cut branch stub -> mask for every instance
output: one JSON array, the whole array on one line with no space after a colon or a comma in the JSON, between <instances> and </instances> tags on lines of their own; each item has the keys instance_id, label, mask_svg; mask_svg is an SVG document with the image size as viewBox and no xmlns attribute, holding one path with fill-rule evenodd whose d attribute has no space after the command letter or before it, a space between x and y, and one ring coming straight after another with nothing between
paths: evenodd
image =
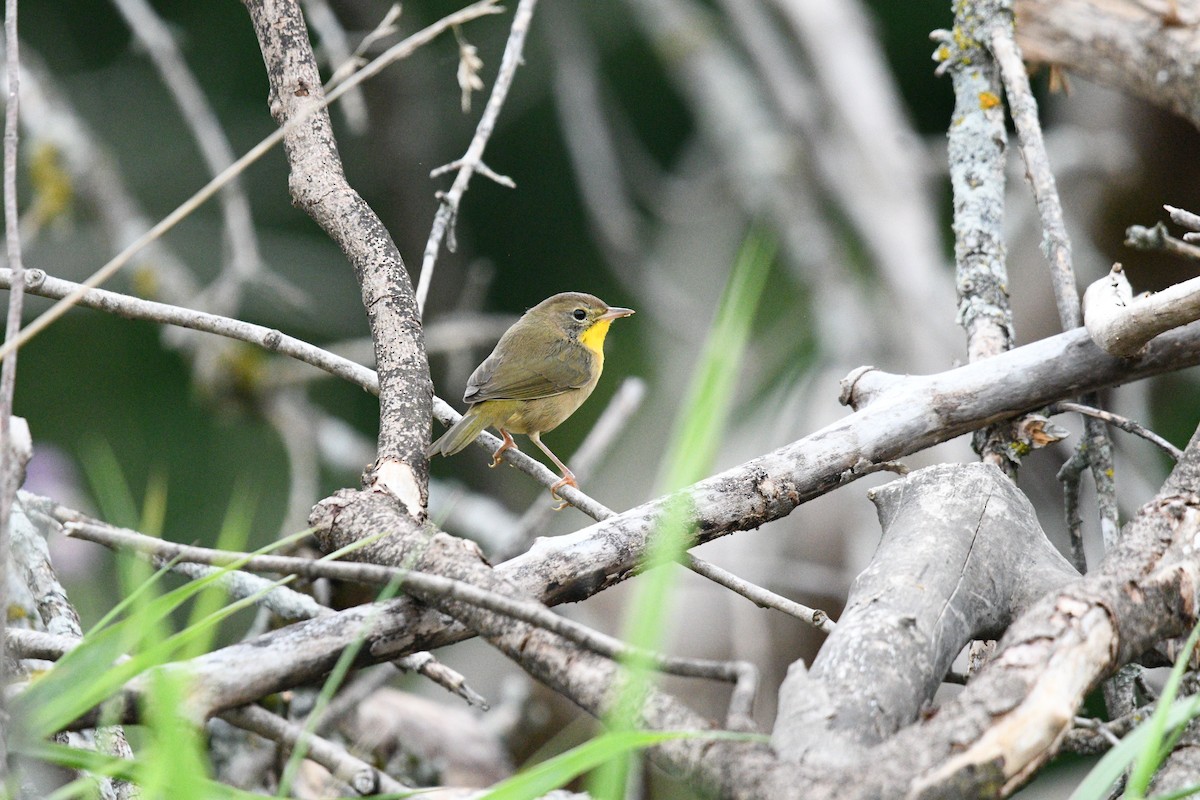
<instances>
[{"instance_id":1,"label":"cut branch stub","mask_svg":"<svg viewBox=\"0 0 1200 800\"><path fill-rule=\"evenodd\" d=\"M1106 352L1119 357L1135 356L1147 343L1162 333L1200 318L1200 278L1194 278L1172 286L1160 292L1134 297L1131 286L1120 263L1116 263L1107 275L1089 286L1084 295L1084 319L1087 330L1094 343Z\"/></svg>"}]
</instances>

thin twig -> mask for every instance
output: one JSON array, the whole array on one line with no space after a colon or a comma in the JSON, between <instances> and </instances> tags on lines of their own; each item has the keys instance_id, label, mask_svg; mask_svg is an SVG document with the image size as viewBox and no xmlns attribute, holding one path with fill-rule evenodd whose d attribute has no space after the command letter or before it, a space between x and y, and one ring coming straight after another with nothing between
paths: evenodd
<instances>
[{"instance_id":1,"label":"thin twig","mask_svg":"<svg viewBox=\"0 0 1200 800\"><path fill-rule=\"evenodd\" d=\"M5 328L5 345L14 340L20 328L24 295L24 268L21 249L17 187L19 124L19 75L18 0L6 0L5 33L6 75L7 79L3 166L6 254L9 267L17 278L17 288L10 293ZM0 608L8 608L9 585L10 519L14 497L20 482L15 475L18 465L11 447L11 422L17 363L15 347L3 352L3 361L0 367ZM7 775L7 747L0 740L0 779ZM0 691L6 683L4 645L0 640ZM0 694L0 715L4 714L3 698Z\"/></svg>"},{"instance_id":2,"label":"thin twig","mask_svg":"<svg viewBox=\"0 0 1200 800\"><path fill-rule=\"evenodd\" d=\"M117 8L137 39L145 49L165 85L169 90L184 121L190 129L210 173L216 175L236 161L233 148L202 88L181 54L172 33L147 0L114 0ZM223 313L232 313L242 285L257 278L263 268L249 200L236 175L220 191L218 199L229 249L227 262L206 292L212 295L212 303L197 303Z\"/></svg>"},{"instance_id":3,"label":"thin twig","mask_svg":"<svg viewBox=\"0 0 1200 800\"><path fill-rule=\"evenodd\" d=\"M393 665L403 671L417 673L461 698L470 705L475 706L484 711L489 711L490 704L485 697L470 687L463 675L452 669L429 653L422 651L391 661Z\"/></svg>"},{"instance_id":4,"label":"thin twig","mask_svg":"<svg viewBox=\"0 0 1200 800\"><path fill-rule=\"evenodd\" d=\"M103 289L89 288L84 285L50 276L40 269L27 270L23 284L29 293L48 298L70 298L73 305L80 305L131 319L144 320L206 332L249 343L272 352L277 352L311 365L358 386L373 394L378 394L378 380L374 371L310 344L281 333L277 330L227 317L160 302L151 301ZM0 269L0 288L13 288L13 278L11 270Z\"/></svg>"},{"instance_id":5,"label":"thin twig","mask_svg":"<svg viewBox=\"0 0 1200 800\"><path fill-rule=\"evenodd\" d=\"M331 91L319 102L306 106L305 112L272 132L178 207L130 244L89 277L79 288L53 306L24 328L19 336L0 345L0 357L23 345L60 317L81 299L86 290L100 285L111 277L145 246L161 237L282 140L289 133L354 87L377 74L386 66L409 55L448 28L481 16L500 12L495 0L481 0L438 21L390 48Z\"/></svg>"},{"instance_id":6,"label":"thin twig","mask_svg":"<svg viewBox=\"0 0 1200 800\"><path fill-rule=\"evenodd\" d=\"M1057 475L1057 479L1063 484L1064 506L1064 513L1070 544L1070 561L1080 574L1087 574L1087 564L1082 535L1082 520L1079 501L1080 485L1082 473L1088 466L1088 460L1085 448L1080 448L1063 464Z\"/></svg>"},{"instance_id":7,"label":"thin twig","mask_svg":"<svg viewBox=\"0 0 1200 800\"><path fill-rule=\"evenodd\" d=\"M425 249L416 292L416 300L419 311L423 313L432 281L433 274L443 238L447 238L448 249L453 252L455 248L454 227L460 203L474 172L479 171L502 185L513 186L512 181L485 168L482 161L483 153L505 101L517 68L522 62L522 55L525 39L537 0L520 0L516 9L510 33L492 91L466 153L449 168L458 167L458 173L450 189L439 195L440 202ZM433 170L431 178L447 168L443 167Z\"/></svg>"},{"instance_id":8,"label":"thin twig","mask_svg":"<svg viewBox=\"0 0 1200 800\"><path fill-rule=\"evenodd\" d=\"M1152 703L1136 709L1130 713L1109 721L1083 717L1075 717L1074 722L1075 727L1067 732L1062 743L1062 750L1085 755L1095 755L1105 752L1120 743L1121 739L1136 727L1150 718L1154 713L1156 704Z\"/></svg>"},{"instance_id":9,"label":"thin twig","mask_svg":"<svg viewBox=\"0 0 1200 800\"><path fill-rule=\"evenodd\" d=\"M1011 8L994 11L998 19L992 27L988 44L1001 69L1010 110L1017 132L1019 144L1043 227L1043 247L1049 261L1052 284L1061 324L1065 331L1082 325L1081 303L1072 264L1070 242L1065 226L1061 202L1050 165L1038 116L1038 107L1015 39ZM1106 550L1113 546L1119 532L1119 516L1116 498L1111 440L1102 421L1084 416L1084 425L1089 464L1095 487L1102 535ZM1099 405L1095 396L1084 396L1081 401L1094 407Z\"/></svg>"},{"instance_id":10,"label":"thin twig","mask_svg":"<svg viewBox=\"0 0 1200 800\"><path fill-rule=\"evenodd\" d=\"M270 555L255 555L173 543L84 518L61 507L54 516L62 523L66 535L98 543L114 549L128 549L161 557L217 566L239 564L241 569L309 577L324 577L382 586L399 579L402 589L423 600L432 597L447 598L471 604L544 629L608 658L641 660L665 673L695 677L705 677L732 682L746 681L745 669L740 663L674 657L642 650L556 614L539 603L512 598L465 582L427 573L364 562L345 562Z\"/></svg>"},{"instance_id":11,"label":"thin twig","mask_svg":"<svg viewBox=\"0 0 1200 800\"><path fill-rule=\"evenodd\" d=\"M826 612L808 607L749 582L709 562L685 553L681 563L692 571L741 595L763 608L772 608L796 618L827 634L833 631L835 624Z\"/></svg>"},{"instance_id":12,"label":"thin twig","mask_svg":"<svg viewBox=\"0 0 1200 800\"><path fill-rule=\"evenodd\" d=\"M315 407L304 392L293 389L281 388L268 394L262 406L263 414L275 430L285 451L288 468L287 497L282 521L279 528L280 536L306 527L308 512L320 497L319 491L321 467L318 442L314 430L323 412Z\"/></svg>"},{"instance_id":13,"label":"thin twig","mask_svg":"<svg viewBox=\"0 0 1200 800\"><path fill-rule=\"evenodd\" d=\"M1066 331L1082 324L1079 295L1071 259L1070 241L1064 225L1061 202L1048 158L1038 116L1038 106L1031 90L1026 69L1014 39L1011 11L1003 12L1004 20L993 25L988 44L1001 69L1011 114L1017 131L1020 150L1043 225L1043 244L1051 269L1051 279L1061 324Z\"/></svg>"},{"instance_id":14,"label":"thin twig","mask_svg":"<svg viewBox=\"0 0 1200 800\"><path fill-rule=\"evenodd\" d=\"M301 743L307 758L325 767L334 777L350 786L353 790L362 795L371 795L381 793L408 795L412 789L355 756L340 745L304 730L302 726L284 719L257 705L250 705L227 710L221 714L221 718L233 725L294 749Z\"/></svg>"},{"instance_id":15,"label":"thin twig","mask_svg":"<svg viewBox=\"0 0 1200 800\"><path fill-rule=\"evenodd\" d=\"M356 55L351 49L346 31L327 0L302 0L306 18L319 43L319 48L331 72L341 65L352 62ZM365 134L369 123L367 106L361 90L356 89L343 97L340 108L350 132L357 136ZM395 32L390 23L394 21L394 8L383 17L389 33Z\"/></svg>"},{"instance_id":16,"label":"thin twig","mask_svg":"<svg viewBox=\"0 0 1200 800\"><path fill-rule=\"evenodd\" d=\"M1128 418L1107 411L1083 404L1065 401L1061 401L1051 405L1048 414L1052 416L1059 413L1072 412L1096 418L1115 426L1127 432L1144 438L1157 446L1177 461L1182 457L1182 451L1164 438L1137 422Z\"/></svg>"},{"instance_id":17,"label":"thin twig","mask_svg":"<svg viewBox=\"0 0 1200 800\"><path fill-rule=\"evenodd\" d=\"M1183 227L1189 228L1192 232L1200 231L1200 216L1190 211L1169 205L1162 206L1169 214L1172 220L1177 224Z\"/></svg>"},{"instance_id":18,"label":"thin twig","mask_svg":"<svg viewBox=\"0 0 1200 800\"><path fill-rule=\"evenodd\" d=\"M602 100L600 60L592 37L582 29L582 21L574 10L551 3L546 9L547 23L556 33L549 38L554 59L552 70L556 118L575 176L575 182L593 239L617 272L638 261L639 244L643 240L642 223L634 201L622 175L622 157L628 157L617 144L612 116Z\"/></svg>"},{"instance_id":19,"label":"thin twig","mask_svg":"<svg viewBox=\"0 0 1200 800\"><path fill-rule=\"evenodd\" d=\"M307 619L333 613L330 609L309 596L283 586L270 587L270 581L241 570L228 570L217 579L218 584L232 597L239 599L258 594L260 605L287 620ZM468 685L462 675L441 663L429 653L415 653L390 662L398 669L419 674L463 699L469 704L488 709L486 699ZM23 503L52 525L59 526L66 519L78 520L84 518L81 514L58 505L52 501L22 492L20 496ZM217 567L185 560L176 560L160 554L147 554L158 567L169 566L171 570L194 579L210 576L217 571ZM79 634L77 627L69 633Z\"/></svg>"},{"instance_id":20,"label":"thin twig","mask_svg":"<svg viewBox=\"0 0 1200 800\"><path fill-rule=\"evenodd\" d=\"M151 227L154 222L141 207L111 154L100 142L58 84L55 75L28 50L22 57L22 127L30 138L55 148L62 155L62 163L79 198L93 213L105 240L106 250L116 252ZM133 261L132 267L153 278L154 287L165 301L192 297L200 290L191 271L164 241L158 241L146 246Z\"/></svg>"},{"instance_id":21,"label":"thin twig","mask_svg":"<svg viewBox=\"0 0 1200 800\"><path fill-rule=\"evenodd\" d=\"M272 586L273 582L259 576L240 570L227 570L214 580L214 585L219 586L232 597L239 599L259 594L258 603L283 619L291 621L311 618L326 613L331 613L330 609L319 604L311 596L285 586ZM220 571L217 567L185 561L172 561L161 556L154 556L151 561L159 568L167 567L173 572L197 580L216 574Z\"/></svg>"},{"instance_id":22,"label":"thin twig","mask_svg":"<svg viewBox=\"0 0 1200 800\"><path fill-rule=\"evenodd\" d=\"M305 734L301 726L287 721L258 706L244 706L222 711L219 716L231 724L292 748L303 736L308 758L325 767L339 779L363 795L383 792L394 793L407 793L411 790L393 778L358 759L339 745L312 734ZM19 657L59 660L83 641L77 636L13 629L6 629L3 637L8 645Z\"/></svg>"},{"instance_id":23,"label":"thin twig","mask_svg":"<svg viewBox=\"0 0 1200 800\"><path fill-rule=\"evenodd\" d=\"M1165 225L1160 222L1149 228L1139 225L1129 226L1126 231L1125 245L1141 250L1157 250L1185 257L1194 260L1200 260L1200 247L1187 241L1176 238L1169 234Z\"/></svg>"}]
</instances>

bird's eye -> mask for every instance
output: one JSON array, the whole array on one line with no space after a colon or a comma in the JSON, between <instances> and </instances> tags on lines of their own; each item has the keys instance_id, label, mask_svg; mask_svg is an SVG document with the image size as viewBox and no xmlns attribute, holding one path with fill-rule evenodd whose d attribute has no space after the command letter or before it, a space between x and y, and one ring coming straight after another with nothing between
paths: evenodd
<instances>
[{"instance_id":1,"label":"bird's eye","mask_svg":"<svg viewBox=\"0 0 1200 800\"><path fill-rule=\"evenodd\" d=\"M583 321L586 317L586 311L581 308L576 308L572 313L573 318L578 321Z\"/></svg>"}]
</instances>

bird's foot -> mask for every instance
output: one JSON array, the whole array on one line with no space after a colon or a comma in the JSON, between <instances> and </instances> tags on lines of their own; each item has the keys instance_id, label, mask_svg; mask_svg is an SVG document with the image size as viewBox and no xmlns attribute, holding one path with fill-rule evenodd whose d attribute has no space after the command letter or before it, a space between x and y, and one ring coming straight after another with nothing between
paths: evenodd
<instances>
[{"instance_id":1,"label":"bird's foot","mask_svg":"<svg viewBox=\"0 0 1200 800\"><path fill-rule=\"evenodd\" d=\"M550 487L550 492L553 498L560 503L552 509L558 511L562 510L571 504L569 501L563 498L558 494L558 490L565 486L579 487L574 474L568 473Z\"/></svg>"},{"instance_id":2,"label":"bird's foot","mask_svg":"<svg viewBox=\"0 0 1200 800\"><path fill-rule=\"evenodd\" d=\"M500 429L503 439L501 446L494 452L489 468L494 468L501 463L503 454L508 450L519 450L511 436L507 431Z\"/></svg>"}]
</instances>

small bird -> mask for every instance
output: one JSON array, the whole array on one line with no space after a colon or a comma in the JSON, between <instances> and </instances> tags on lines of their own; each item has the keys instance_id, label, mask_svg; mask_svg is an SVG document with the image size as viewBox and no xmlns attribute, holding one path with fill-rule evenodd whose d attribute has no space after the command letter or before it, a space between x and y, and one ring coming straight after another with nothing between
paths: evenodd
<instances>
[{"instance_id":1,"label":"small bird","mask_svg":"<svg viewBox=\"0 0 1200 800\"><path fill-rule=\"evenodd\" d=\"M452 455L464 449L486 427L496 427L505 441L495 452L490 466L496 467L507 449L518 449L510 433L526 434L560 469L562 477L549 490L561 509L568 504L556 492L565 485L579 487L573 472L540 440L541 434L552 430L572 415L593 391L601 375L604 360L603 345L612 320L634 314L632 309L609 306L591 294L568 292L554 295L529 310L504 333L492 353L479 365L468 381L463 400L471 405L462 418L428 448L427 455Z\"/></svg>"}]
</instances>

